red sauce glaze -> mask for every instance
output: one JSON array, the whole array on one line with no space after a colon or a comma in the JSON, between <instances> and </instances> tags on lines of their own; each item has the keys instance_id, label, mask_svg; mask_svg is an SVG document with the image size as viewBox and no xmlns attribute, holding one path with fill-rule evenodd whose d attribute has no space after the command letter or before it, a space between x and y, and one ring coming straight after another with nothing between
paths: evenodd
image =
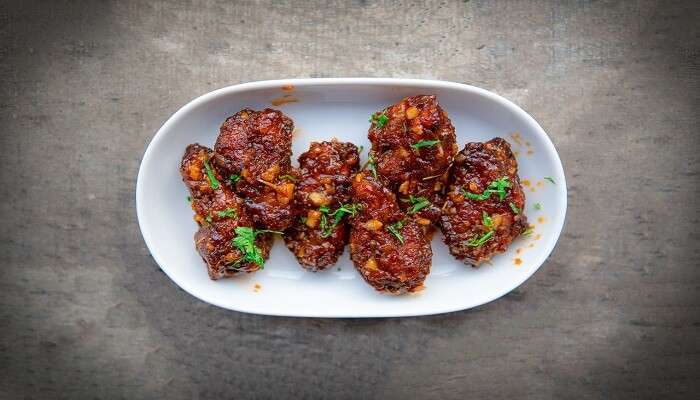
<instances>
[{"instance_id":1,"label":"red sauce glaze","mask_svg":"<svg viewBox=\"0 0 700 400\"><path fill-rule=\"evenodd\" d=\"M429 241L423 229L410 217L401 210L396 200L396 196L379 182L371 177L368 172L364 171L357 174L352 182L352 191L353 201L361 205L361 210L352 221L350 240L351 258L356 268L365 281L377 290L396 294L417 291L423 288L423 283L430 270L432 253ZM404 225L399 231L403 238L403 243L387 229L388 225L404 220Z\"/></svg>"},{"instance_id":2,"label":"red sauce glaze","mask_svg":"<svg viewBox=\"0 0 700 400\"><path fill-rule=\"evenodd\" d=\"M424 197L430 201L431 205L421 210L418 215L434 223L438 222L450 165L454 156L458 150L454 127L434 95L420 95L406 98L374 115L385 114L389 119L381 129L375 121L371 126L367 135L372 144L370 155L375 159L377 171L385 185L391 190L398 193L401 198L408 199L410 195L417 197ZM411 146L424 141L435 141L440 141L436 144L417 148ZM402 201L400 205L405 211L411 207L410 202Z\"/></svg>"},{"instance_id":3,"label":"red sauce glaze","mask_svg":"<svg viewBox=\"0 0 700 400\"><path fill-rule=\"evenodd\" d=\"M342 143L336 140L329 142L311 143L309 150L299 157L300 166L297 176L298 181L295 194L295 210L298 217L284 235L286 245L293 253L302 267L312 271L320 271L337 262L338 258L342 253L347 242L349 234L348 217L344 217L328 237L323 236L320 207L325 206L332 212L351 201L350 192L351 176L358 170L359 156L357 147L351 143ZM326 214L326 219L330 225L335 217Z\"/></svg>"},{"instance_id":4,"label":"red sauce glaze","mask_svg":"<svg viewBox=\"0 0 700 400\"><path fill-rule=\"evenodd\" d=\"M294 183L283 178L293 173L290 161L293 121L278 110L268 109L261 111L245 109L228 118L222 125L215 146L215 162L223 176L227 178L233 175L241 176L234 188L235 192L245 199L245 203L255 222L268 229L281 231L290 226L293 218L293 209Z\"/></svg>"},{"instance_id":5,"label":"red sauce glaze","mask_svg":"<svg viewBox=\"0 0 700 400\"><path fill-rule=\"evenodd\" d=\"M468 143L465 147L455 158L449 185L449 189L441 218L441 226L444 236L444 240L453 256L467 264L477 265L492 258L494 254L504 252L509 244L529 226L523 213L525 198L517 172L517 162L512 153L508 142L500 138L495 138L485 143ZM461 189L480 195L494 181L503 177L508 177L511 187L506 190L507 194L504 200L500 200L498 195L493 194L487 200L476 200L468 199L462 194ZM468 242L489 232L494 231L492 239L479 246L469 246ZM493 227L489 228L483 224L483 212L487 213L493 221ZM511 209L510 202L521 211L517 214Z\"/></svg>"},{"instance_id":6,"label":"red sauce glaze","mask_svg":"<svg viewBox=\"0 0 700 400\"><path fill-rule=\"evenodd\" d=\"M210 278L215 280L221 278L232 276L239 272L252 272L261 268L256 263L243 263L235 265L242 255L240 251L231 246L231 241L235 236L235 227L253 227L253 220L244 206L242 199L231 190L223 184L223 178L210 161L213 152L209 149L198 144L193 144L188 146L182 159L180 170L181 176L191 195L191 206L195 214L194 220L199 224L199 228L194 237L196 248L207 265ZM271 245L271 237L267 235L259 235L256 240L256 245L261 249L264 259L267 259ZM209 162L210 167L219 184L218 188L214 189L207 175L205 161ZM219 215L220 211L226 215ZM235 215L231 215L232 210Z\"/></svg>"}]
</instances>

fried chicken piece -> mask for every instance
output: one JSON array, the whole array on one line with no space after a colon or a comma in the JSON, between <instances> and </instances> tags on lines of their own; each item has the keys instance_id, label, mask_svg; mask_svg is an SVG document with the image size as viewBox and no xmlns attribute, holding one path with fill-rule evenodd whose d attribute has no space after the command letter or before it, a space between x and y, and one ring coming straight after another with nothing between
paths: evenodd
<instances>
[{"instance_id":1,"label":"fried chicken piece","mask_svg":"<svg viewBox=\"0 0 700 400\"><path fill-rule=\"evenodd\" d=\"M360 171L352 181L352 191L353 201L361 206L360 212L352 220L350 239L351 258L356 268L365 281L379 291L397 294L421 290L425 279L430 271L432 252L429 241L423 229L409 216L401 210L393 193L376 180L366 171Z\"/></svg>"},{"instance_id":2,"label":"fried chicken piece","mask_svg":"<svg viewBox=\"0 0 700 400\"><path fill-rule=\"evenodd\" d=\"M252 272L261 268L262 264L248 261L241 250L232 245L232 240L236 235L236 228L252 229L253 221L245 207L241 198L223 184L222 177L211 163L212 151L208 148L195 143L187 147L180 166L180 172L183 180L190 193L191 206L195 214L194 218L200 227L194 236L196 248L206 264L210 278L214 280L232 276L239 272ZM267 259L271 245L271 237L265 233L255 237L255 244L263 261Z\"/></svg>"},{"instance_id":3,"label":"fried chicken piece","mask_svg":"<svg viewBox=\"0 0 700 400\"><path fill-rule=\"evenodd\" d=\"M222 125L215 146L214 162L226 179L233 183L234 190L243 198L255 222L268 229L282 231L291 225L293 217L292 201L294 196L294 184L289 178L293 173L290 161L293 121L278 110L268 109L258 111L244 109L228 118Z\"/></svg>"},{"instance_id":4,"label":"fried chicken piece","mask_svg":"<svg viewBox=\"0 0 700 400\"><path fill-rule=\"evenodd\" d=\"M528 227L524 210L525 198L517 172L517 162L506 140L499 138L495 138L487 142L468 143L462 151L455 157L449 183L449 189L441 218L441 226L444 236L444 240L453 256L467 264L477 265L490 259L496 254L505 251L510 243Z\"/></svg>"},{"instance_id":5,"label":"fried chicken piece","mask_svg":"<svg viewBox=\"0 0 700 400\"><path fill-rule=\"evenodd\" d=\"M372 117L368 136L372 146L370 155L379 176L389 189L399 194L401 208L410 213L416 213L419 221L425 225L438 222L450 165L454 156L458 150L454 127L434 95L419 95L406 98L382 111L375 113Z\"/></svg>"},{"instance_id":6,"label":"fried chicken piece","mask_svg":"<svg viewBox=\"0 0 700 400\"><path fill-rule=\"evenodd\" d=\"M295 195L296 212L299 217L285 233L284 238L287 246L293 253L302 267L315 272L323 270L336 262L343 251L349 235L346 216L357 212L350 203L350 192L351 176L357 171L359 164L358 148L353 143L342 143L335 140L330 142L311 143L309 150L298 158L300 165Z\"/></svg>"}]
</instances>

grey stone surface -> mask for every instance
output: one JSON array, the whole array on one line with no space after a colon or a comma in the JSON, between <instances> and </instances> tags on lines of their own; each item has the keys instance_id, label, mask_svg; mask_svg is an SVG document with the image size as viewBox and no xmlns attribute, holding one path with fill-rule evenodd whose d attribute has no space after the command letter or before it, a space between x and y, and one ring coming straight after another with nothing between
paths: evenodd
<instances>
[{"instance_id":1,"label":"grey stone surface","mask_svg":"<svg viewBox=\"0 0 700 400\"><path fill-rule=\"evenodd\" d=\"M700 278L698 237L700 66L700 12L697 1L641 1L293 2L206 2L181 0L145 2L3 2L0 6L0 214L0 398L436 398L688 398L700 388ZM230 312L203 303L177 288L153 262L139 234L134 207L135 178L142 153L158 127L177 108L199 94L238 82L285 77L332 77L337 76L421 77L465 82L493 90L519 103L545 127L561 153L569 183L569 209L566 227L554 254L531 280L502 299L470 311L422 318L351 320L276 318Z\"/></svg>"}]
</instances>

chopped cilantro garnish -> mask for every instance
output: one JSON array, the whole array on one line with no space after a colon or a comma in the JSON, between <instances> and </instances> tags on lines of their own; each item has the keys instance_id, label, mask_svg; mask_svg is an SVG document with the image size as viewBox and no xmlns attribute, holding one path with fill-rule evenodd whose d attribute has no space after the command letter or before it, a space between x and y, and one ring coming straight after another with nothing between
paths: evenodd
<instances>
[{"instance_id":1,"label":"chopped cilantro garnish","mask_svg":"<svg viewBox=\"0 0 700 400\"><path fill-rule=\"evenodd\" d=\"M367 165L367 169L371 171L373 175L373 176L376 180L378 177L376 166L375 162L372 156L370 154Z\"/></svg>"},{"instance_id":2,"label":"chopped cilantro garnish","mask_svg":"<svg viewBox=\"0 0 700 400\"><path fill-rule=\"evenodd\" d=\"M222 218L236 218L237 214L235 209L230 208L225 209L225 210L216 212L217 217Z\"/></svg>"},{"instance_id":3,"label":"chopped cilantro garnish","mask_svg":"<svg viewBox=\"0 0 700 400\"><path fill-rule=\"evenodd\" d=\"M492 192L492 191L488 189L486 190L481 194L477 194L470 192L467 191L463 188L461 188L461 191L464 196L469 199L474 200L483 201L489 198Z\"/></svg>"},{"instance_id":4,"label":"chopped cilantro garnish","mask_svg":"<svg viewBox=\"0 0 700 400\"><path fill-rule=\"evenodd\" d=\"M192 200L191 196L187 196L187 198L186 198L188 202L192 202Z\"/></svg>"},{"instance_id":5,"label":"chopped cilantro garnish","mask_svg":"<svg viewBox=\"0 0 700 400\"><path fill-rule=\"evenodd\" d=\"M372 114L369 121L375 125L378 129L382 129L386 124L389 120L388 116L387 116L382 112L383 113L378 113Z\"/></svg>"},{"instance_id":6,"label":"chopped cilantro garnish","mask_svg":"<svg viewBox=\"0 0 700 400\"><path fill-rule=\"evenodd\" d=\"M482 211L482 219L483 225L489 228L492 228L493 226L493 221L489 214L484 211Z\"/></svg>"},{"instance_id":7,"label":"chopped cilantro garnish","mask_svg":"<svg viewBox=\"0 0 700 400\"><path fill-rule=\"evenodd\" d=\"M556 183L553 178L549 177L545 177L543 178L551 183L556 185Z\"/></svg>"},{"instance_id":8,"label":"chopped cilantro garnish","mask_svg":"<svg viewBox=\"0 0 700 400\"><path fill-rule=\"evenodd\" d=\"M320 209L318 210L322 212L320 219L320 223L321 237L325 238L331 235L332 234L334 229L329 226L328 221L327 211L323 211Z\"/></svg>"},{"instance_id":9,"label":"chopped cilantro garnish","mask_svg":"<svg viewBox=\"0 0 700 400\"><path fill-rule=\"evenodd\" d=\"M211 223L212 221L212 216L213 215L209 214L205 217L205 221L208 223Z\"/></svg>"},{"instance_id":10,"label":"chopped cilantro garnish","mask_svg":"<svg viewBox=\"0 0 700 400\"><path fill-rule=\"evenodd\" d=\"M407 199L401 199L402 202L410 203L413 206L406 211L410 214L414 214L418 212L424 208L429 206L431 203L427 198L423 197L415 197L412 195Z\"/></svg>"},{"instance_id":11,"label":"chopped cilantro garnish","mask_svg":"<svg viewBox=\"0 0 700 400\"><path fill-rule=\"evenodd\" d=\"M242 262L253 262L262 268L264 265L264 259L262 255L262 251L255 245L256 236L262 233L278 233L282 234L282 232L267 230L257 230L251 227L237 227L235 230L236 236L231 241L231 246L238 249L242 253L242 257L233 264L238 265Z\"/></svg>"},{"instance_id":12,"label":"chopped cilantro garnish","mask_svg":"<svg viewBox=\"0 0 700 400\"><path fill-rule=\"evenodd\" d=\"M478 236L472 239L467 242L467 245L471 247L479 247L486 243L488 241L492 239L494 235L494 232L495 231L491 230L480 236Z\"/></svg>"},{"instance_id":13,"label":"chopped cilantro garnish","mask_svg":"<svg viewBox=\"0 0 700 400\"><path fill-rule=\"evenodd\" d=\"M232 184L236 184L240 179L240 175L234 174L232 174L228 179L231 183Z\"/></svg>"},{"instance_id":14,"label":"chopped cilantro garnish","mask_svg":"<svg viewBox=\"0 0 700 400\"><path fill-rule=\"evenodd\" d=\"M361 204L344 204L331 213L330 210L327 206L322 206L318 209L321 213L320 223L321 235L323 238L331 236L335 229L339 225L343 217L347 215L354 217L361 208ZM333 215L333 221L329 224L329 217Z\"/></svg>"},{"instance_id":15,"label":"chopped cilantro garnish","mask_svg":"<svg viewBox=\"0 0 700 400\"><path fill-rule=\"evenodd\" d=\"M506 193L505 189L511 187L508 177L502 177L493 182L489 185L490 189L492 187L498 195L501 202L505 199L507 193Z\"/></svg>"},{"instance_id":16,"label":"chopped cilantro garnish","mask_svg":"<svg viewBox=\"0 0 700 400\"><path fill-rule=\"evenodd\" d=\"M471 247L479 247L487 242L492 239L495 234L494 227L493 219L486 211L482 211L482 222L485 227L489 229L487 232L479 236L479 234L465 243Z\"/></svg>"},{"instance_id":17,"label":"chopped cilantro garnish","mask_svg":"<svg viewBox=\"0 0 700 400\"><path fill-rule=\"evenodd\" d=\"M490 198L491 194L498 194L500 202L504 200L507 194L506 189L511 187L511 185L508 177L503 177L498 179L491 182L483 193L479 194L469 192L462 188L461 189L462 194L467 198L473 200L483 201Z\"/></svg>"},{"instance_id":18,"label":"chopped cilantro garnish","mask_svg":"<svg viewBox=\"0 0 700 400\"><path fill-rule=\"evenodd\" d=\"M520 213L520 209L512 202L509 202L509 205L511 209L515 214L519 214Z\"/></svg>"},{"instance_id":19,"label":"chopped cilantro garnish","mask_svg":"<svg viewBox=\"0 0 700 400\"><path fill-rule=\"evenodd\" d=\"M405 221L404 219L401 220L387 226L387 230L391 233L398 239L401 244L404 244L404 239L400 232L400 230L404 227Z\"/></svg>"},{"instance_id":20,"label":"chopped cilantro garnish","mask_svg":"<svg viewBox=\"0 0 700 400\"><path fill-rule=\"evenodd\" d=\"M359 204L355 203L351 204L344 204L335 211L332 215L336 215L336 218L339 214L341 219L344 214L348 214L354 217L357 213L363 207Z\"/></svg>"},{"instance_id":21,"label":"chopped cilantro garnish","mask_svg":"<svg viewBox=\"0 0 700 400\"><path fill-rule=\"evenodd\" d=\"M293 182L297 182L298 180L296 177L291 175L285 174L280 176L280 179L287 180Z\"/></svg>"},{"instance_id":22,"label":"chopped cilantro garnish","mask_svg":"<svg viewBox=\"0 0 700 400\"><path fill-rule=\"evenodd\" d=\"M417 149L424 147L428 147L433 146L439 143L441 141L437 140L421 140L411 145L412 148Z\"/></svg>"},{"instance_id":23,"label":"chopped cilantro garnish","mask_svg":"<svg viewBox=\"0 0 700 400\"><path fill-rule=\"evenodd\" d=\"M207 159L206 161L205 159L204 164L205 170L211 187L215 190L219 189L220 184L215 175Z\"/></svg>"},{"instance_id":24,"label":"chopped cilantro garnish","mask_svg":"<svg viewBox=\"0 0 700 400\"><path fill-rule=\"evenodd\" d=\"M537 210L541 210L542 206L540 203L536 203L532 206Z\"/></svg>"}]
</instances>

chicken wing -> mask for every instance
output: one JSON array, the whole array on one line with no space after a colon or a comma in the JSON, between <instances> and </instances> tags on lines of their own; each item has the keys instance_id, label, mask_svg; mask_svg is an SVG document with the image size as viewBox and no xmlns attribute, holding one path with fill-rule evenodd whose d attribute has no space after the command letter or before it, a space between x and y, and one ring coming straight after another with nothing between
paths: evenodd
<instances>
[{"instance_id":1,"label":"chicken wing","mask_svg":"<svg viewBox=\"0 0 700 400\"><path fill-rule=\"evenodd\" d=\"M372 177L368 171L362 171L356 175L352 182L352 191L353 201L360 206L359 212L352 220L350 239L351 258L356 268L365 281L379 291L398 294L417 291L423 289L423 283L430 270L432 251L424 230L411 217L401 210L393 193Z\"/></svg>"},{"instance_id":2,"label":"chicken wing","mask_svg":"<svg viewBox=\"0 0 700 400\"><path fill-rule=\"evenodd\" d=\"M487 142L468 143L462 151L455 157L449 184L449 189L441 218L441 226L445 241L452 255L467 264L477 265L492 258L497 253L504 252L512 241L528 227L524 209L525 197L519 180L517 162L511 151L508 142L500 138L495 138Z\"/></svg>"},{"instance_id":3,"label":"chicken wing","mask_svg":"<svg viewBox=\"0 0 700 400\"><path fill-rule=\"evenodd\" d=\"M293 217L292 203L295 184L290 178L293 173L290 160L293 121L278 110L268 109L258 111L244 109L227 119L220 128L220 133L216 141L214 161L218 168L234 189L236 193L245 199L245 203L255 222L266 228L278 231L283 230L291 225Z\"/></svg>"},{"instance_id":4,"label":"chicken wing","mask_svg":"<svg viewBox=\"0 0 700 400\"><path fill-rule=\"evenodd\" d=\"M335 263L343 251L349 236L347 218L357 212L356 207L350 203L350 190L351 176L357 171L359 162L358 148L353 144L339 142L335 140L330 142L312 143L308 151L299 156L300 165L295 195L296 212L299 217L285 233L285 241L287 246L294 254L301 265L310 271L320 271Z\"/></svg>"},{"instance_id":5,"label":"chicken wing","mask_svg":"<svg viewBox=\"0 0 700 400\"><path fill-rule=\"evenodd\" d=\"M378 176L389 189L399 194L402 209L419 217L417 221L424 225L438 222L444 198L444 191L451 162L458 150L454 127L434 95L420 95L406 98L383 110L372 115L368 136L372 146L370 153L370 162Z\"/></svg>"},{"instance_id":6,"label":"chicken wing","mask_svg":"<svg viewBox=\"0 0 700 400\"><path fill-rule=\"evenodd\" d=\"M182 178L190 193L191 206L195 214L194 218L200 227L194 237L196 248L206 264L210 278L214 280L232 276L240 272L252 272L262 268L264 261L268 256L271 245L271 238L269 234L253 229L253 221L240 198L222 183L223 179L211 162L212 150L198 144L193 144L188 146L182 159L180 170ZM253 240L248 243L243 243L247 248L236 245L236 241L240 242L242 237L250 238L252 234Z\"/></svg>"}]
</instances>

